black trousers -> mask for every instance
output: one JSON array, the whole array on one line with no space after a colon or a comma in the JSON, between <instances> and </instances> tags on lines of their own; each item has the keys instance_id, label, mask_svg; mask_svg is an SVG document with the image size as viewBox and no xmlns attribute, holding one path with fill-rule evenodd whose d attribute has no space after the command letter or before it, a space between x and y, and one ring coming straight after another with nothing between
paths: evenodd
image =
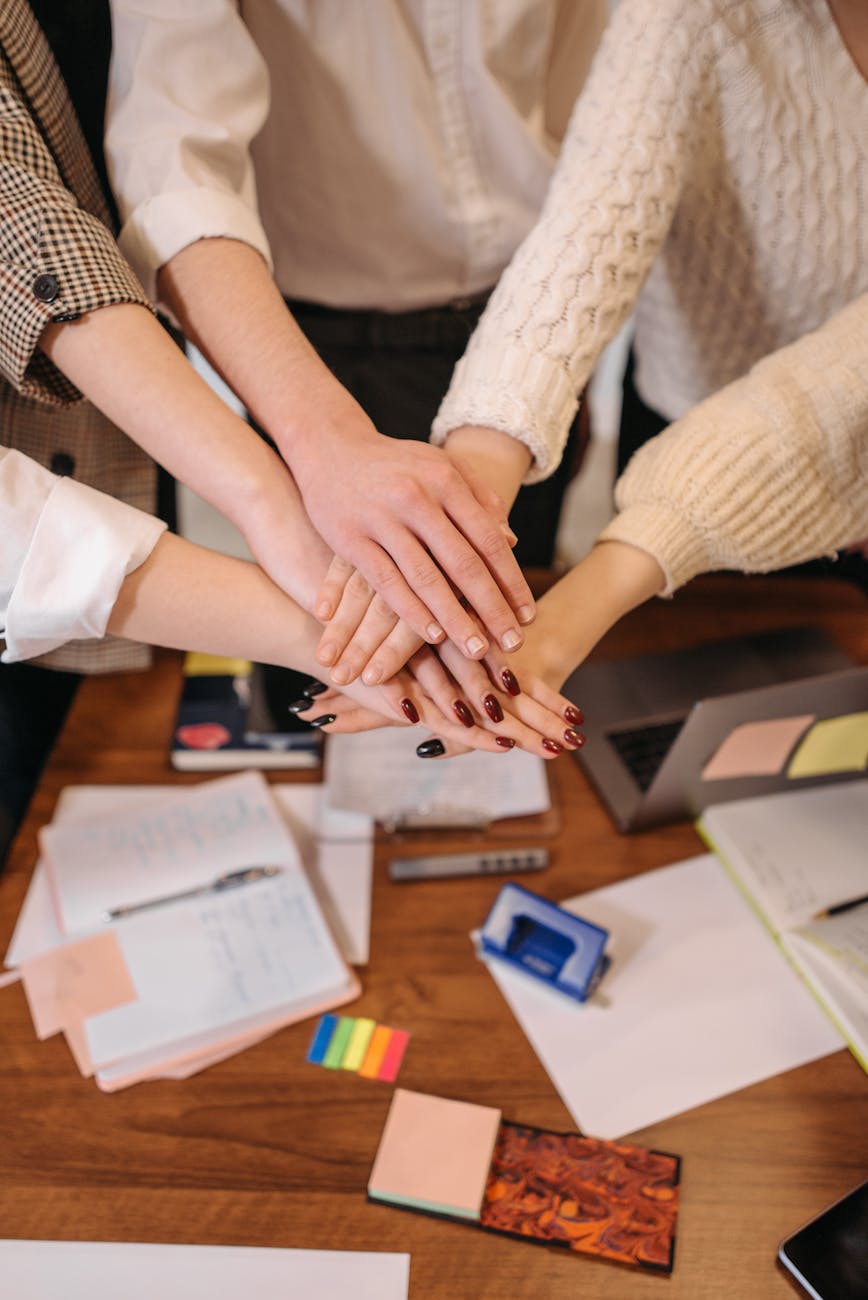
<instances>
[{"instance_id":1,"label":"black trousers","mask_svg":"<svg viewBox=\"0 0 868 1300\"><path fill-rule=\"evenodd\" d=\"M666 428L669 422L656 411L646 405L636 389L634 379L635 363L632 351L628 357L623 384L622 407L617 454L617 474L621 474L635 451L642 445ZM860 555L841 553L836 559L822 558L783 569L782 574L799 577L830 577L851 581L868 593L868 562Z\"/></svg>"}]
</instances>

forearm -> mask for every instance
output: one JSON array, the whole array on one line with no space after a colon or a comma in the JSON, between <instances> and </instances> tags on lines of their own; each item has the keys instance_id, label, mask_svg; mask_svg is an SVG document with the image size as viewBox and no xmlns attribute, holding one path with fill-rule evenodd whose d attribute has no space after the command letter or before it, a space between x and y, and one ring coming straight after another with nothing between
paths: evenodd
<instances>
[{"instance_id":1,"label":"forearm","mask_svg":"<svg viewBox=\"0 0 868 1300\"><path fill-rule=\"evenodd\" d=\"M312 528L286 467L261 438L223 403L195 371L156 320L140 306L125 304L101 309L71 323L49 326L42 335L41 347L51 359L94 404L179 480L189 486L238 526L255 551L257 537L266 538L270 530L281 539L281 560L268 568L279 582L309 607L328 564L329 552Z\"/></svg>"},{"instance_id":2,"label":"forearm","mask_svg":"<svg viewBox=\"0 0 868 1300\"><path fill-rule=\"evenodd\" d=\"M158 275L159 295L175 315L186 337L198 347L262 427L270 434L290 466L309 453L312 429L319 439L337 434L349 419L373 435L375 431L359 406L328 370L293 319L261 255L249 245L231 238L208 238L190 244L163 266Z\"/></svg>"},{"instance_id":3,"label":"forearm","mask_svg":"<svg viewBox=\"0 0 868 1300\"><path fill-rule=\"evenodd\" d=\"M287 596L256 565L218 554L168 533L159 540L147 560L124 580L107 625L109 633L162 646L246 658L291 667L315 675L316 665L313 653L320 632L315 621Z\"/></svg>"}]
</instances>

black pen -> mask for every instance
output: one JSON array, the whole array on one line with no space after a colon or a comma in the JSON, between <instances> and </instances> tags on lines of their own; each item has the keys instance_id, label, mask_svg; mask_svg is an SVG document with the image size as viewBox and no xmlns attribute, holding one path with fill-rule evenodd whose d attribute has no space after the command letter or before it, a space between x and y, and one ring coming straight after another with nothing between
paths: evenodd
<instances>
[{"instance_id":1,"label":"black pen","mask_svg":"<svg viewBox=\"0 0 868 1300\"><path fill-rule=\"evenodd\" d=\"M861 905L868 902L868 893L859 897L833 905L817 913L813 918L814 921L825 919L844 913Z\"/></svg>"},{"instance_id":2,"label":"black pen","mask_svg":"<svg viewBox=\"0 0 868 1300\"><path fill-rule=\"evenodd\" d=\"M111 909L103 913L103 920L108 921L119 919L149 908L173 902L214 893L218 893L251 882L279 874L283 868L275 866L255 866L224 874L206 885L137 903Z\"/></svg>"}]
</instances>

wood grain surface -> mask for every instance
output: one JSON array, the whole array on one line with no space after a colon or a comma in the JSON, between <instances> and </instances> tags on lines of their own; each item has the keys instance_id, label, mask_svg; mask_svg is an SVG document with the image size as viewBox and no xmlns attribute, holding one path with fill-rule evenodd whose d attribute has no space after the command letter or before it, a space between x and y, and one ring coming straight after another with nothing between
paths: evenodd
<instances>
[{"instance_id":1,"label":"wood grain surface","mask_svg":"<svg viewBox=\"0 0 868 1300\"><path fill-rule=\"evenodd\" d=\"M667 1279L367 1203L364 1190L392 1093L392 1086L305 1064L311 1022L287 1028L265 1042L187 1081L145 1083L108 1096L80 1077L61 1038L37 1042L20 986L0 990L0 1236L410 1251L412 1300L553 1298L785 1300L796 1292L774 1261L780 1238L859 1182L868 1171L868 1079L846 1051L635 1133L634 1140L683 1156L682 1204L674 1274ZM364 994L346 1010L409 1030L412 1036L399 1081L402 1086L494 1106L518 1122L569 1130L574 1123L486 970L475 960L467 935L484 917L500 883L495 877L394 885L387 880L387 861L400 851L473 847L473 834L377 840L370 963L360 971ZM180 656L165 652L150 672L86 681L0 881L0 943L5 951L35 859L36 838L65 784L190 782L200 778L172 773L167 752L180 683ZM716 577L696 582L670 602L656 601L625 619L596 652L607 657L676 648L719 636L806 624L822 625L857 662L868 663L868 602L856 588L834 581ZM530 884L555 900L703 852L703 845L688 822L628 837L617 834L574 761L565 756L548 766L563 828L551 845L553 865ZM269 777L274 781L318 779L315 773ZM641 1074L624 1086L642 1088Z\"/></svg>"}]
</instances>

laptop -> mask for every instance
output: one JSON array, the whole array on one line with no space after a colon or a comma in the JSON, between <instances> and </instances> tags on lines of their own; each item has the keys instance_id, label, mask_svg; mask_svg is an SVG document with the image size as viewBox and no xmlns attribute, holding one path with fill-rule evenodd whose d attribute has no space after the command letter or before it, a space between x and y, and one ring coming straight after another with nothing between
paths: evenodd
<instances>
[{"instance_id":1,"label":"laptop","mask_svg":"<svg viewBox=\"0 0 868 1300\"><path fill-rule=\"evenodd\" d=\"M702 772L735 727L746 723L813 715L813 721L868 711L868 668L858 667L818 628L797 628L707 643L682 651L583 664L570 676L561 692L585 712L585 746L574 754L621 831L630 832L699 815L708 805L794 787L784 761L777 770L763 775L734 775L726 779L703 779ZM800 777L800 787L865 775L865 768Z\"/></svg>"}]
</instances>

